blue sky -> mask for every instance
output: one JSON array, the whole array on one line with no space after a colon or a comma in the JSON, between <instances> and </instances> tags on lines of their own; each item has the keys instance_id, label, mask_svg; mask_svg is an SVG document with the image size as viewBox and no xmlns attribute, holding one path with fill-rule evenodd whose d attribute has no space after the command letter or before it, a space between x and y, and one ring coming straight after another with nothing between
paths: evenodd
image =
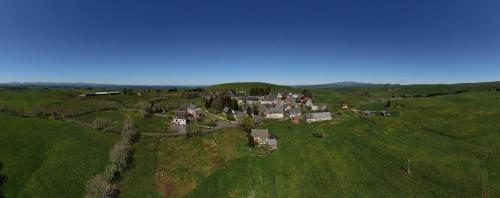
<instances>
[{"instance_id":1,"label":"blue sky","mask_svg":"<svg viewBox=\"0 0 500 198\"><path fill-rule=\"evenodd\" d=\"M197 85L239 81L262 81L281 84L313 84L343 81L356 81L378 83L444 83L490 81L500 80L500 2L491 0L480 1L438 0L403 1L399 0L363 1L269 1L195 1L187 0L175 1L87 0L83 1L63 0L1 0L0 5L0 82L26 81L174 85Z\"/></svg>"}]
</instances>

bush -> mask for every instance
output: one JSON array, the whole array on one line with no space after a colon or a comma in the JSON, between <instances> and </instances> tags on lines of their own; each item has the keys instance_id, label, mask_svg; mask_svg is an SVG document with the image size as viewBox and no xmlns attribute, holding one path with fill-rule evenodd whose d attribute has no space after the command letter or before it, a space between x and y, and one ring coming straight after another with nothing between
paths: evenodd
<instances>
[{"instance_id":1,"label":"bush","mask_svg":"<svg viewBox=\"0 0 500 198\"><path fill-rule=\"evenodd\" d=\"M111 184L109 180L107 180L105 176L101 175L97 175L90 180L89 181L86 186L86 193L84 197L87 198L108 198L115 197L117 191L115 186Z\"/></svg>"},{"instance_id":2,"label":"bush","mask_svg":"<svg viewBox=\"0 0 500 198\"><path fill-rule=\"evenodd\" d=\"M255 147L257 144L254 139L249 133L247 136L248 141L247 145L251 147Z\"/></svg>"},{"instance_id":3,"label":"bush","mask_svg":"<svg viewBox=\"0 0 500 198\"><path fill-rule=\"evenodd\" d=\"M242 124L240 124L247 133L251 133L249 132L254 128L254 124L252 118L248 117L250 116L246 116L242 118L241 123Z\"/></svg>"},{"instance_id":4,"label":"bush","mask_svg":"<svg viewBox=\"0 0 500 198\"><path fill-rule=\"evenodd\" d=\"M132 151L132 147L131 143L127 140L122 138L112 149L110 152L110 159L109 159L111 164L115 164L117 167L116 171L119 173L123 172L128 166L129 164L129 158Z\"/></svg>"}]
</instances>

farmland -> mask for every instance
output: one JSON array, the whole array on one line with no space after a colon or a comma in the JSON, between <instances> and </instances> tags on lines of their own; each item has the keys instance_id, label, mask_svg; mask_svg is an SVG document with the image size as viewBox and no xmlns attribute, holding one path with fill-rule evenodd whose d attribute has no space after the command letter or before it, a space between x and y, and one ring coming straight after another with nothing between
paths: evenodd
<instances>
[{"instance_id":1,"label":"farmland","mask_svg":"<svg viewBox=\"0 0 500 198\"><path fill-rule=\"evenodd\" d=\"M327 105L330 112L337 113L332 121L309 124L303 122L296 124L286 120L265 120L257 122L256 128L265 128L278 137L278 149L267 156L256 155L257 149L250 148L247 144L246 132L239 128L231 128L188 138L182 137L142 137L133 145L134 153L130 166L116 182L122 197L479 197L483 196L498 197L500 193L500 93L493 88L499 84L483 83L479 84L391 86L349 88L335 88L313 89L314 100ZM5 189L8 197L25 197L40 193L48 194L52 197L66 197L68 193L77 197L83 194L86 181L92 176L102 171L107 161L109 149L118 138L116 134L92 129L95 118L107 118L113 127L120 128L125 118L132 118L139 132L168 133L168 119L172 114L171 110L190 103L201 105L200 99L185 99L180 93L148 92L144 96L128 95L101 96L83 99L73 96L82 90L68 89L49 90L31 89L18 91L0 90L0 107L6 109L0 116L0 159L5 165L3 171L9 178ZM38 108L58 109L59 105L84 107L88 103L96 104L63 119L52 119L48 116L28 118L11 115L17 112L29 113ZM142 101L150 101L159 98L165 98L162 102L171 108L164 116L142 116L138 104ZM365 111L389 110L393 115L387 117L377 115L366 117L351 110ZM220 85L206 89L247 89L254 85L237 83ZM349 103L352 109L343 110L338 107L339 102ZM298 91L294 87L276 86L272 89ZM42 97L48 100L31 100ZM312 134L324 134L318 138ZM392 97L390 104L385 101ZM72 182L66 182L69 177Z\"/></svg>"},{"instance_id":2,"label":"farmland","mask_svg":"<svg viewBox=\"0 0 500 198\"><path fill-rule=\"evenodd\" d=\"M21 118L4 115L0 115L0 159L4 164L4 172L8 178L5 188L7 197L35 197L48 194L52 197L66 197L70 195L78 197L83 195L85 183L90 177L103 169L108 157L108 150L117 139L116 135L97 131L92 129L84 128L72 124L37 118Z\"/></svg>"}]
</instances>

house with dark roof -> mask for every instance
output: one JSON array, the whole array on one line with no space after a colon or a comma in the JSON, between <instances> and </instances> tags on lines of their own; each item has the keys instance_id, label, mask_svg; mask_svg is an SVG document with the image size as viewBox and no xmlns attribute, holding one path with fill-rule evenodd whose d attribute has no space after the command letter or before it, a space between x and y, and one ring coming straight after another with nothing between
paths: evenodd
<instances>
[{"instance_id":1,"label":"house with dark roof","mask_svg":"<svg viewBox=\"0 0 500 198\"><path fill-rule=\"evenodd\" d=\"M270 108L265 111L265 117L268 118L275 119L279 119L284 118L284 110L282 108L276 107L272 107L274 108Z\"/></svg>"},{"instance_id":2,"label":"house with dark roof","mask_svg":"<svg viewBox=\"0 0 500 198\"><path fill-rule=\"evenodd\" d=\"M268 141L269 137L269 133L267 129L252 129L251 131L251 135L256 143L259 145L266 145Z\"/></svg>"},{"instance_id":3,"label":"house with dark roof","mask_svg":"<svg viewBox=\"0 0 500 198\"><path fill-rule=\"evenodd\" d=\"M302 113L300 108L292 108L287 110L287 114L289 118L296 118L301 116L301 112Z\"/></svg>"},{"instance_id":4,"label":"house with dark roof","mask_svg":"<svg viewBox=\"0 0 500 198\"><path fill-rule=\"evenodd\" d=\"M185 111L177 111L175 116L172 121L171 124L176 125L186 125L187 123L187 112Z\"/></svg>"}]
</instances>

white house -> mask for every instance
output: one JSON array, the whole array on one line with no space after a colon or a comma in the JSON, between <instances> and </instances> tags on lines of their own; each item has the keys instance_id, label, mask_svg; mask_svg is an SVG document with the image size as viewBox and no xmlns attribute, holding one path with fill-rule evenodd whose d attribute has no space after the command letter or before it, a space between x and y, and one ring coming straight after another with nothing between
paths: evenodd
<instances>
[{"instance_id":1,"label":"white house","mask_svg":"<svg viewBox=\"0 0 500 198\"><path fill-rule=\"evenodd\" d=\"M171 123L171 124L176 125L186 125L187 123L187 113L184 111L178 111L177 110L176 115L173 119Z\"/></svg>"},{"instance_id":2,"label":"white house","mask_svg":"<svg viewBox=\"0 0 500 198\"><path fill-rule=\"evenodd\" d=\"M267 129L252 129L251 131L251 135L256 143L259 145L266 145L268 142L269 137L269 133Z\"/></svg>"},{"instance_id":3,"label":"white house","mask_svg":"<svg viewBox=\"0 0 500 198\"><path fill-rule=\"evenodd\" d=\"M332 117L330 112L320 112L318 113L311 113L305 114L305 118L308 123L321 121L332 120Z\"/></svg>"},{"instance_id":4,"label":"white house","mask_svg":"<svg viewBox=\"0 0 500 198\"><path fill-rule=\"evenodd\" d=\"M284 118L284 116L283 109L276 107L275 108L271 108L269 109L265 112L265 116L266 118L275 119L279 119Z\"/></svg>"},{"instance_id":5,"label":"white house","mask_svg":"<svg viewBox=\"0 0 500 198\"><path fill-rule=\"evenodd\" d=\"M306 106L310 107L314 105L311 98L307 98L306 102L305 103Z\"/></svg>"}]
</instances>

